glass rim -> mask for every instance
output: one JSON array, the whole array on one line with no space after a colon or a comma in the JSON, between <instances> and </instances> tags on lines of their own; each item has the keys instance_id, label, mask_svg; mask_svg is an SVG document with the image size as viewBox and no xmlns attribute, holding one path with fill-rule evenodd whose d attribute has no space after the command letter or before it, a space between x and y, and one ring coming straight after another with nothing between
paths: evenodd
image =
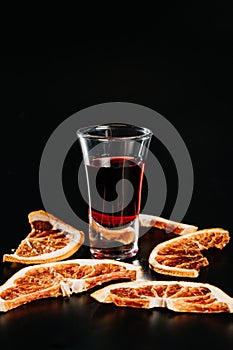
<instances>
[{"instance_id":1,"label":"glass rim","mask_svg":"<svg viewBox=\"0 0 233 350\"><path fill-rule=\"evenodd\" d=\"M146 138L150 138L153 134L151 130L145 127L130 124L124 123L107 123L105 124L95 124L84 127L78 129L76 133L79 138L100 139L104 141L105 140L134 140ZM93 130L102 130L100 129L105 130L104 129L108 130L112 127L119 128L129 127L127 128L134 128L138 130L143 134L139 135L131 135L127 136L127 135L118 136L91 134L90 131Z\"/></svg>"}]
</instances>

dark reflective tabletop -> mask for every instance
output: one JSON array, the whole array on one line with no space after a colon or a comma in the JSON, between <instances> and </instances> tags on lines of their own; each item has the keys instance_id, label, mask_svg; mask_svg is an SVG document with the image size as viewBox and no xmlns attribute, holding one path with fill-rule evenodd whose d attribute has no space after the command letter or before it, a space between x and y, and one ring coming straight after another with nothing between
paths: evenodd
<instances>
[{"instance_id":1,"label":"dark reflective tabletop","mask_svg":"<svg viewBox=\"0 0 233 350\"><path fill-rule=\"evenodd\" d=\"M73 294L70 298L64 297L43 299L26 304L8 312L0 314L0 332L1 344L10 348L17 345L22 346L35 343L36 348L42 347L46 349L73 349L77 348L84 349L100 349L104 348L115 349L124 349L128 348L141 349L150 349L156 346L168 348L172 347L186 349L188 344L211 347L218 343L225 349L232 349L233 339L233 322L232 315L224 313L213 314L180 313L161 308L155 309L137 309L126 307L118 307L113 304L101 304L89 296L97 287L90 290L81 294ZM139 239L140 250L136 257L127 261L136 263L142 266L144 277L150 280L184 280L206 282L217 286L233 297L231 277L233 268L232 261L232 241L222 251L212 248L203 254L209 259L209 266L201 269L199 277L194 279L178 278L159 274L149 269L148 264L149 254L154 245L176 236L157 229L151 229ZM21 264L1 263L1 281L3 282L19 269L23 267ZM71 258L90 258L89 247L83 246Z\"/></svg>"}]
</instances>

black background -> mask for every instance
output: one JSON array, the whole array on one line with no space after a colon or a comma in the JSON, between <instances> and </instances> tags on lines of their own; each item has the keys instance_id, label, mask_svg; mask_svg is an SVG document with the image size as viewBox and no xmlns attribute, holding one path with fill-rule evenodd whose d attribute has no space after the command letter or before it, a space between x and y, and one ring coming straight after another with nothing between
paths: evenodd
<instances>
[{"instance_id":1,"label":"black background","mask_svg":"<svg viewBox=\"0 0 233 350\"><path fill-rule=\"evenodd\" d=\"M189 5L185 7L167 6L154 12L151 19L148 13L136 18L131 14L136 23L125 29L122 17L118 15L115 23L110 15L105 17L106 22L96 18L96 23L89 18L80 23L81 12L78 17L79 24L70 30L75 38L63 32L64 23L48 43L36 46L34 40L25 41L23 36L8 45L1 52L1 120L2 124L1 151L1 184L2 212L0 253L4 254L19 243L29 231L27 216L30 211L43 209L39 188L39 171L40 159L47 140L58 125L74 113L84 108L100 103L121 101L140 104L157 111L170 121L181 135L190 153L194 170L194 188L193 197L183 222L192 223L201 228L210 227L222 227L232 232L232 114L232 21L229 8L223 2L215 2L206 8ZM105 348L139 348L143 344L145 349L164 344L187 347L187 338L196 344L213 345L217 342L227 349L232 347L232 321L228 315L178 315L168 311L119 310L110 305L99 306L85 294L66 301L39 301L0 316L0 325L4 335L2 342L12 345L16 339L23 344L22 334L24 327L30 332L32 338L37 334L36 330L42 329L49 339L47 348L80 348ZM222 288L233 297L232 274L232 242L221 252L208 253L211 264L200 276L200 281L212 283ZM177 190L177 182L172 161L162 146L154 139L153 147L163 166L168 184L169 195L163 213L163 217L169 217ZM150 280L162 278L148 271L147 264L148 253L155 243L167 238L153 229L150 234L141 238L141 251L138 258ZM1 263L1 283L15 271L11 265ZM88 248L82 247L75 257L89 257ZM67 185L67 194L73 204L74 199ZM65 176L68 180L68 170L73 168L68 164ZM41 337L37 344L42 344L45 338ZM85 215L80 207L80 215Z\"/></svg>"}]
</instances>

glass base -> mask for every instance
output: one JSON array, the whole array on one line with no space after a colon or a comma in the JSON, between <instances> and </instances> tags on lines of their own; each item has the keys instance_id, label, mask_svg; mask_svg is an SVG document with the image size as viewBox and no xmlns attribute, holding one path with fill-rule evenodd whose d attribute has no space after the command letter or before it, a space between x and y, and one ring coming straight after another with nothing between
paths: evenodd
<instances>
[{"instance_id":1,"label":"glass base","mask_svg":"<svg viewBox=\"0 0 233 350\"><path fill-rule=\"evenodd\" d=\"M136 243L132 243L132 244L111 248L95 248L91 247L90 250L92 256L97 259L106 259L123 260L131 258L135 256L138 252L138 247Z\"/></svg>"},{"instance_id":2,"label":"glass base","mask_svg":"<svg viewBox=\"0 0 233 350\"><path fill-rule=\"evenodd\" d=\"M119 227L109 228L104 227L97 223L93 219L89 225L90 251L94 258L103 259L105 258L118 260L122 260L130 258L136 255L138 251L139 222L138 217L127 225Z\"/></svg>"}]
</instances>

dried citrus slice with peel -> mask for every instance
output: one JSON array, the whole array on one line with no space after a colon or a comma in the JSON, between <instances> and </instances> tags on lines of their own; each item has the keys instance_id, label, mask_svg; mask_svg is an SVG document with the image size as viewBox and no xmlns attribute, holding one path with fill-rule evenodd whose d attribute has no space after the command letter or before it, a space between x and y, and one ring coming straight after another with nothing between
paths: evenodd
<instances>
[{"instance_id":1,"label":"dried citrus slice with peel","mask_svg":"<svg viewBox=\"0 0 233 350\"><path fill-rule=\"evenodd\" d=\"M91 296L98 301L104 303L113 303L118 306L140 308L148 309L157 307L169 309L178 312L214 313L218 313L222 312L229 313L233 313L233 299L228 295L218 288L212 285L205 283L201 283L177 281L152 281L140 280L138 281L118 283L109 285L92 293Z\"/></svg>"},{"instance_id":2,"label":"dried citrus slice with peel","mask_svg":"<svg viewBox=\"0 0 233 350\"><path fill-rule=\"evenodd\" d=\"M157 245L150 254L149 259L149 264L150 268L159 273L168 275L184 277L197 277L199 274L200 268L208 265L209 263L206 257L202 255L201 251L211 248L223 249L230 240L229 232L221 228L210 228L201 230L168 240Z\"/></svg>"},{"instance_id":3,"label":"dried citrus slice with peel","mask_svg":"<svg viewBox=\"0 0 233 350\"><path fill-rule=\"evenodd\" d=\"M17 262L25 264L35 264L62 260L69 257L77 251L83 243L85 238L83 232L71 226L49 213L42 210L30 212L28 217L31 227L31 231L26 238L22 240L15 252L12 254L3 254L3 262Z\"/></svg>"},{"instance_id":4,"label":"dried citrus slice with peel","mask_svg":"<svg viewBox=\"0 0 233 350\"><path fill-rule=\"evenodd\" d=\"M65 296L69 296L73 293L80 293L109 281L120 280L135 280L141 277L142 273L142 269L140 266L108 259L101 260L89 259L75 259L63 261L29 266L23 268L17 272L0 287L0 311L4 312L38 299Z\"/></svg>"},{"instance_id":5,"label":"dried citrus slice with peel","mask_svg":"<svg viewBox=\"0 0 233 350\"><path fill-rule=\"evenodd\" d=\"M145 227L153 227L175 233L175 234L182 235L197 231L198 227L194 225L168 220L164 218L157 216L144 214L140 214L139 216L139 220L140 226Z\"/></svg>"}]
</instances>

